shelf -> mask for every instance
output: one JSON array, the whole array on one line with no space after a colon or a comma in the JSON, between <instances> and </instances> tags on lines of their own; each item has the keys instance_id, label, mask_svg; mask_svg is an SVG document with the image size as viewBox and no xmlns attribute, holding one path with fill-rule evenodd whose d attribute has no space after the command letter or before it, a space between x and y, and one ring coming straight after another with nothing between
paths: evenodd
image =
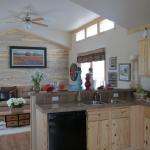
<instances>
[{"instance_id":1,"label":"shelf","mask_svg":"<svg viewBox=\"0 0 150 150\"><path fill-rule=\"evenodd\" d=\"M26 126L22 127L10 128L8 128L1 130L0 131L0 136L13 134L17 134L26 132L30 132L31 130L31 126Z\"/></svg>"}]
</instances>

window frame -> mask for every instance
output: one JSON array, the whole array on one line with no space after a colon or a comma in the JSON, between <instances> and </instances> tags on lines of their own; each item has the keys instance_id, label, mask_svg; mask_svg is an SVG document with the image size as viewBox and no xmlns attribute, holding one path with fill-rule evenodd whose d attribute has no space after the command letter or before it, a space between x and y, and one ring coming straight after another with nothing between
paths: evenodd
<instances>
[{"instance_id":1,"label":"window frame","mask_svg":"<svg viewBox=\"0 0 150 150\"><path fill-rule=\"evenodd\" d=\"M78 42L79 42L86 39L86 30L85 29L81 29L75 33L75 41ZM80 31L84 31L84 38L80 40L77 40L77 33L82 32Z\"/></svg>"},{"instance_id":2,"label":"window frame","mask_svg":"<svg viewBox=\"0 0 150 150\"><path fill-rule=\"evenodd\" d=\"M79 28L74 31L73 30L75 37L75 42L78 42L82 41L95 36L101 34L102 34L108 31L114 30L116 27L115 21L114 23L114 28L101 32L100 31L100 26L101 22L107 19L108 18L98 18L94 20L87 24L82 26L82 27ZM87 28L95 24L96 24L97 24L97 34L87 37ZM79 40L77 41L76 38L76 34L81 31L84 30L85 36L84 34L85 38L81 40Z\"/></svg>"},{"instance_id":3,"label":"window frame","mask_svg":"<svg viewBox=\"0 0 150 150\"><path fill-rule=\"evenodd\" d=\"M85 28L86 33L85 38L85 39L95 36L99 34L98 29L98 23L94 23L90 25ZM87 29L91 27L92 26L95 25L97 26L97 33L93 35L89 36L87 36Z\"/></svg>"},{"instance_id":4,"label":"window frame","mask_svg":"<svg viewBox=\"0 0 150 150\"><path fill-rule=\"evenodd\" d=\"M114 21L114 27L114 28L109 29L101 32L100 30L100 26L103 21L106 20L107 20L111 21L112 20L106 19L102 19L104 20L99 21L98 26L98 30L99 34L101 34L111 30L115 29L116 25ZM112 21L112 22L113 22L113 21Z\"/></svg>"}]
</instances>

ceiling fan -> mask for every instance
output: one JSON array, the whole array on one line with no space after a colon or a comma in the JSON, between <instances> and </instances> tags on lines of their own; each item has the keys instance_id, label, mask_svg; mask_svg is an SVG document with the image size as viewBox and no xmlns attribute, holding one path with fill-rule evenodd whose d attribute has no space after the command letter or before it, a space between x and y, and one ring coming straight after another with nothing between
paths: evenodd
<instances>
[{"instance_id":1,"label":"ceiling fan","mask_svg":"<svg viewBox=\"0 0 150 150\"><path fill-rule=\"evenodd\" d=\"M41 23L43 22L39 22L44 20L44 18L43 17L39 17L31 19L33 18L30 16L30 12L27 12L25 16L26 17L18 18L19 20L17 21L25 23L25 27L26 29L30 29L32 26L32 24L38 25L44 27L48 27L48 25L46 24Z\"/></svg>"}]
</instances>

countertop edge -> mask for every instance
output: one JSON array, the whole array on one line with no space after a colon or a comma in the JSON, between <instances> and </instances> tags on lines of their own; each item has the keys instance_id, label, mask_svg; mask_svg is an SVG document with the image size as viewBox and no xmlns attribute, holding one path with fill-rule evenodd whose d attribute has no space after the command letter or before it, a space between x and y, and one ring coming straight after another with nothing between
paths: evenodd
<instances>
[{"instance_id":1,"label":"countertop edge","mask_svg":"<svg viewBox=\"0 0 150 150\"><path fill-rule=\"evenodd\" d=\"M129 102L122 104L108 104L92 105L87 105L89 104L82 105L77 107L72 104L72 106L68 107L61 107L61 106L57 108L49 108L51 107L47 105L49 104L44 105L40 104L39 106L37 103L36 108L37 109L42 113L47 113L45 114L49 113L60 112L77 111L84 110L86 111L87 109L87 111L92 109L105 108L112 108L125 107L134 106L138 105L150 107L150 103L147 103L149 104L142 102L136 101L134 102Z\"/></svg>"}]
</instances>

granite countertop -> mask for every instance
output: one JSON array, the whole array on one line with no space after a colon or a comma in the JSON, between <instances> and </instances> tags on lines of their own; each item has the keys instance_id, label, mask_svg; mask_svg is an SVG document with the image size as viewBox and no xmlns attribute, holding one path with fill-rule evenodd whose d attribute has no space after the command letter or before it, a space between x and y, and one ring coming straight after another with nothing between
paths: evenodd
<instances>
[{"instance_id":1,"label":"granite countertop","mask_svg":"<svg viewBox=\"0 0 150 150\"><path fill-rule=\"evenodd\" d=\"M130 106L139 105L150 106L150 103L148 103L141 101L137 101L133 100L135 101L121 101L120 103L116 104L111 103L97 104L96 105L92 104L88 104L81 102L80 103L78 102L67 103L59 104L44 104L36 105L36 108L42 112L43 113L47 113L60 112L71 111L88 110L96 108L104 108L121 107Z\"/></svg>"}]
</instances>

